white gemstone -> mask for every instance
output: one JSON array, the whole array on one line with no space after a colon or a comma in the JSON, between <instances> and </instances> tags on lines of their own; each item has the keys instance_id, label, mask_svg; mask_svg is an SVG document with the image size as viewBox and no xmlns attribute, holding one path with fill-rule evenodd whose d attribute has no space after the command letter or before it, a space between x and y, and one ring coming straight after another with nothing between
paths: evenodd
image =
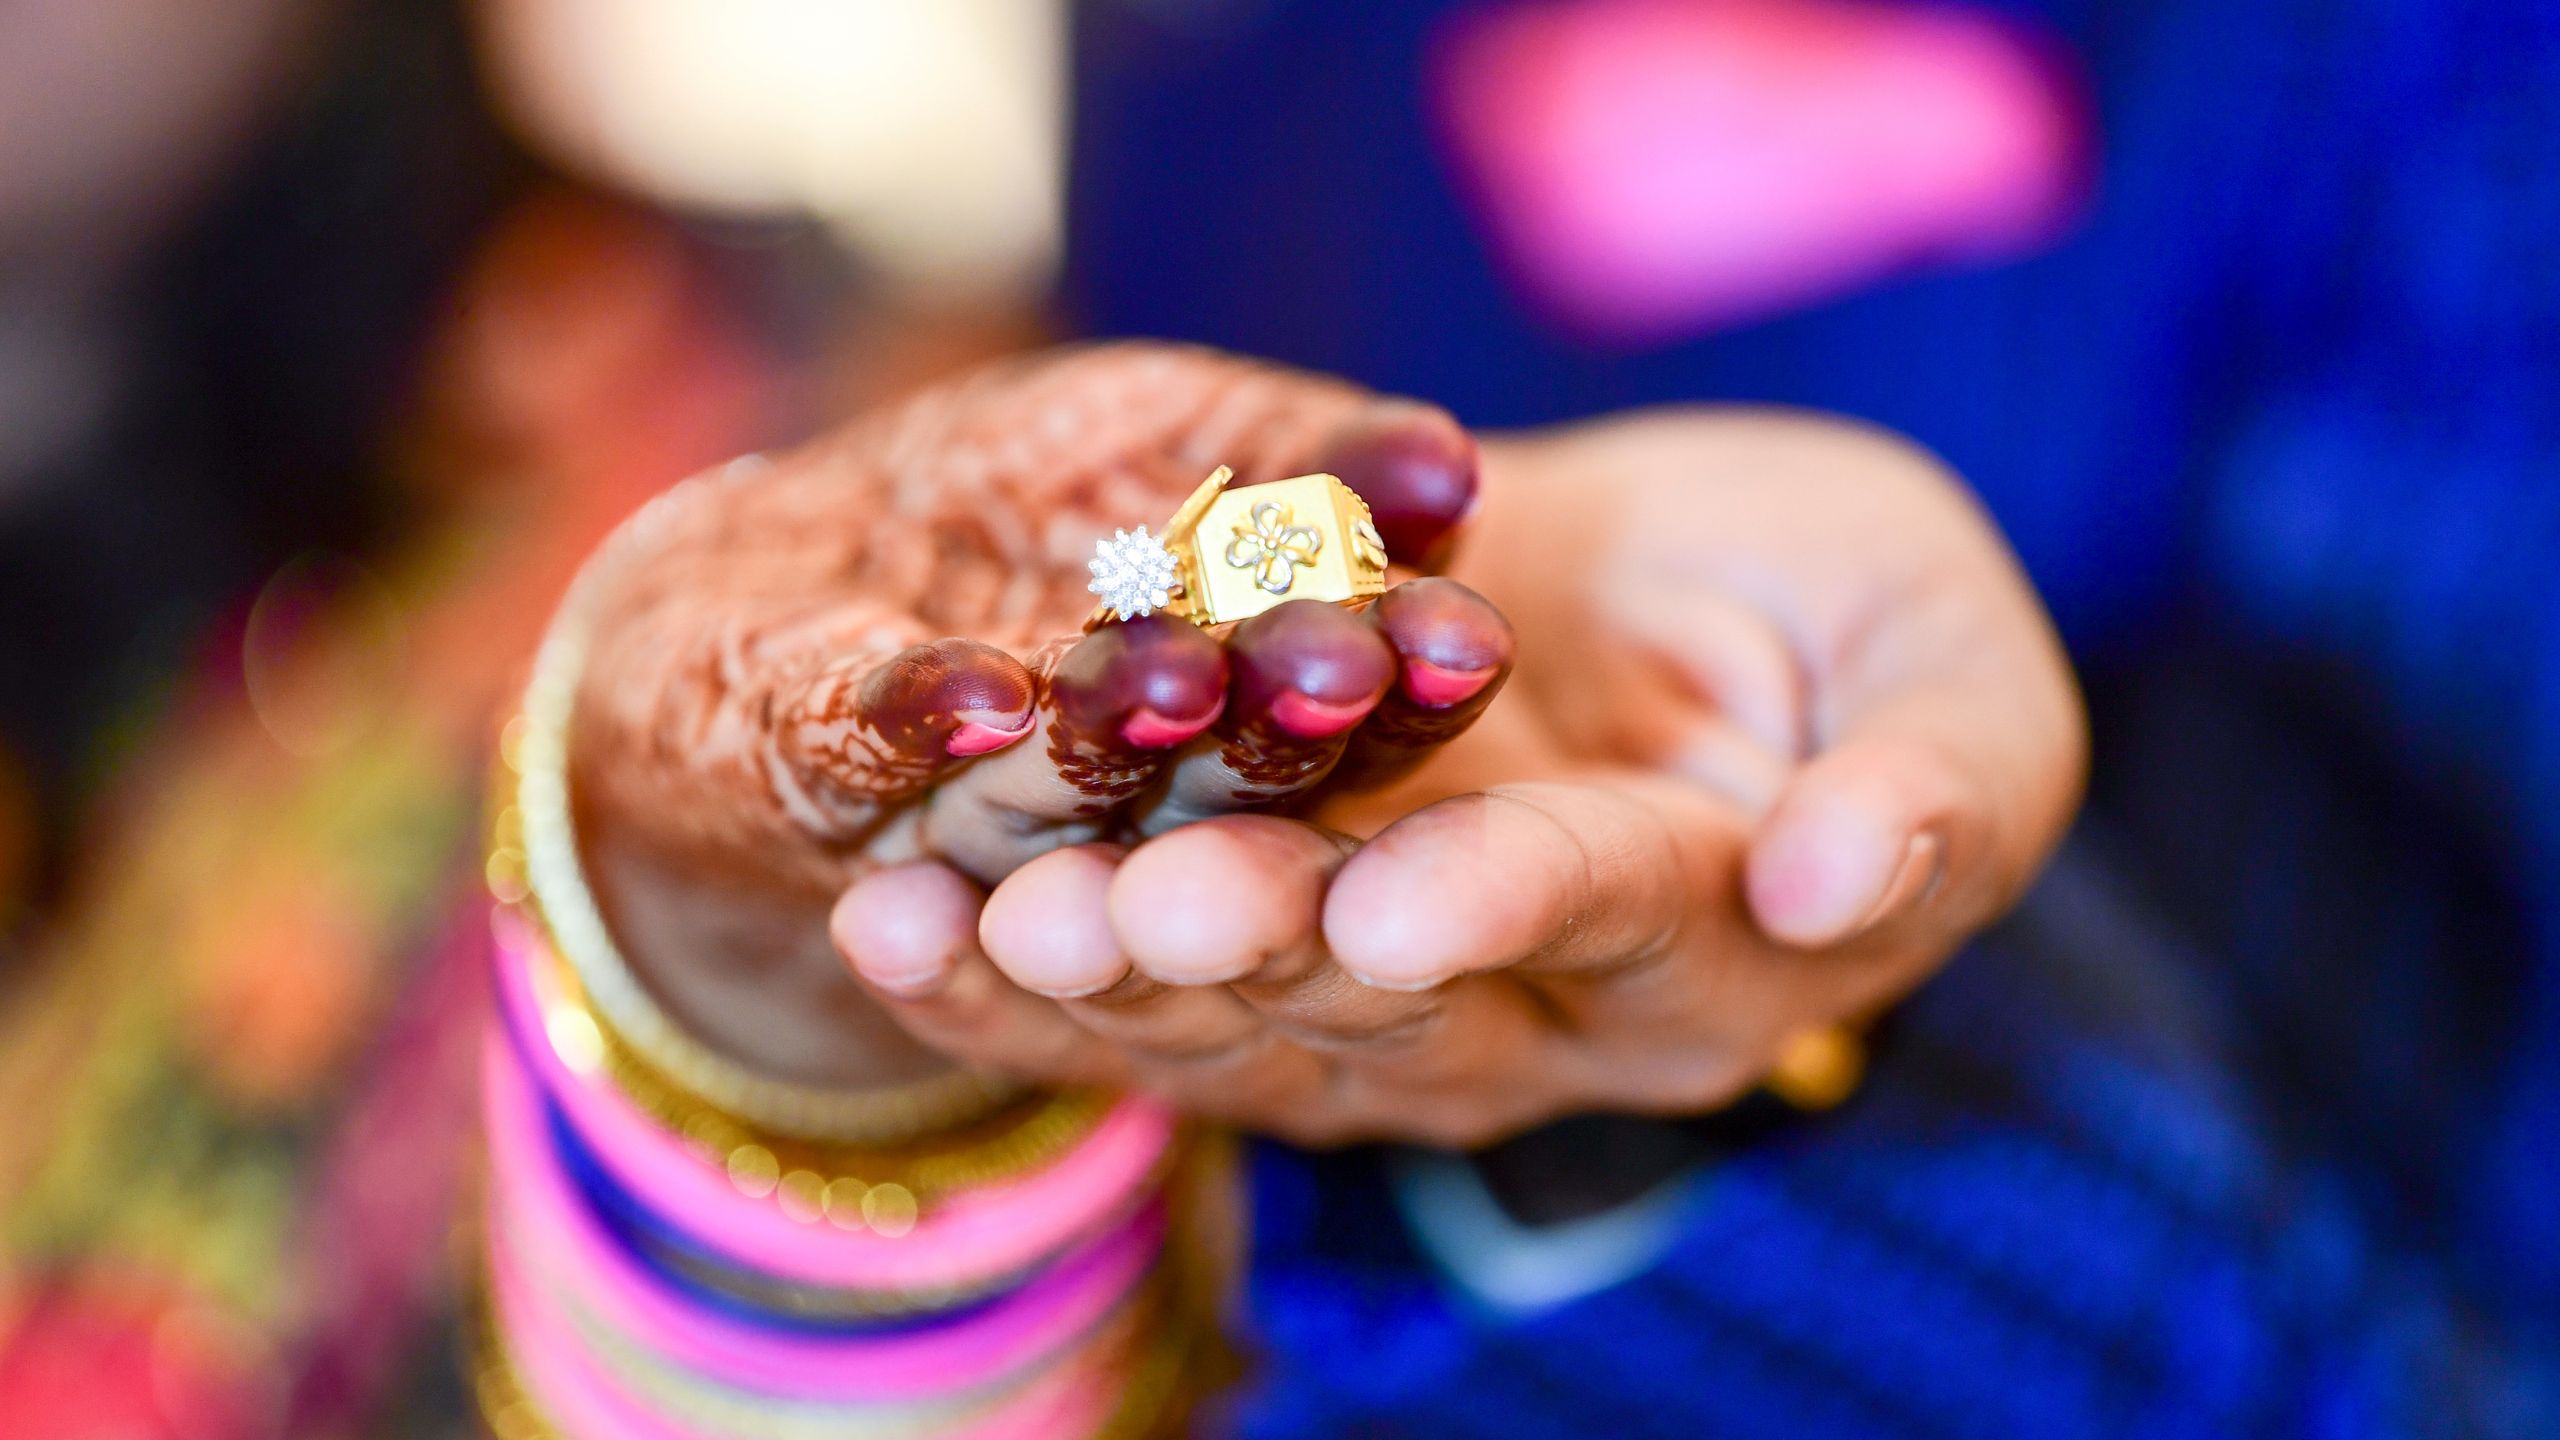
<instances>
[{"instance_id":1,"label":"white gemstone","mask_svg":"<svg viewBox=\"0 0 2560 1440\"><path fill-rule=\"evenodd\" d=\"M1095 556L1087 565L1093 577L1087 588L1123 622L1165 608L1177 583L1178 562L1163 542L1142 526L1135 531L1120 530L1110 539L1096 541Z\"/></svg>"}]
</instances>

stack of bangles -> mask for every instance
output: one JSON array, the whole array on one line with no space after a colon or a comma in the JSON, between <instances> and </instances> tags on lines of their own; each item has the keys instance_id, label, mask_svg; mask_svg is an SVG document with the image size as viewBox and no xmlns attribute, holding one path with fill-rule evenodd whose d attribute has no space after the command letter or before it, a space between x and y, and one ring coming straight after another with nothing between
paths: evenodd
<instances>
[{"instance_id":1,"label":"stack of bangles","mask_svg":"<svg viewBox=\"0 0 2560 1440\"><path fill-rule=\"evenodd\" d=\"M667 1019L617 951L579 870L565 779L569 708L585 645L575 591L537 664L522 717L509 728L490 861L499 1006L483 1058L488 1165L484 1308L470 1361L485 1421L498 1440L773 1440L777 1437L1110 1437L1168 1433L1209 1358L1215 1300L1207 1226L1230 1167L1216 1136L1188 1130L1158 1101L1090 1093L1032 1094L968 1071L887 1091L848 1093L777 1081L702 1046Z\"/></svg>"}]
</instances>

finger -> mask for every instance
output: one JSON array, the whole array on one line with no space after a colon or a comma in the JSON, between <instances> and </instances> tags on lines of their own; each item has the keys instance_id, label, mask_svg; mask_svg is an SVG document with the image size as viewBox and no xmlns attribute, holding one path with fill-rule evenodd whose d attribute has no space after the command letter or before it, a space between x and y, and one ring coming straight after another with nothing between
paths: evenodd
<instances>
[{"instance_id":1,"label":"finger","mask_svg":"<svg viewBox=\"0 0 2560 1440\"><path fill-rule=\"evenodd\" d=\"M1123 852L1118 847L1095 845L1055 851L1024 866L991 893L978 930L988 957L1017 985L1058 998L1066 1017L1142 1061L1206 1061L1239 1056L1264 1028L1248 1008L1222 988L1170 986L1131 968L1110 922L1107 897Z\"/></svg>"},{"instance_id":2,"label":"finger","mask_svg":"<svg viewBox=\"0 0 2560 1440\"><path fill-rule=\"evenodd\" d=\"M1631 777L1606 783L1544 783L1507 786L1430 805L1384 829L1347 862L1328 893L1323 922L1326 944L1344 968L1378 986L1419 989L1470 973L1518 966L1546 973L1590 972L1639 965L1670 953L1683 942L1695 906L1734 888L1742 832L1729 813L1701 790L1673 781Z\"/></svg>"},{"instance_id":3,"label":"finger","mask_svg":"<svg viewBox=\"0 0 2560 1440\"><path fill-rule=\"evenodd\" d=\"M1105 912L1104 901L1124 848L1091 843L1055 850L1029 861L993 890L978 921L978 936L985 953L1013 983L1036 994L1062 999L1091 995L1110 988L1128 976L1131 968Z\"/></svg>"},{"instance_id":4,"label":"finger","mask_svg":"<svg viewBox=\"0 0 2560 1440\"><path fill-rule=\"evenodd\" d=\"M1316 461L1317 467L1335 475L1362 497L1394 563L1435 571L1447 562L1464 521L1472 514L1479 494L1478 453L1472 437L1446 412L1418 402L1382 397L1351 417L1328 438Z\"/></svg>"},{"instance_id":5,"label":"finger","mask_svg":"<svg viewBox=\"0 0 2560 1440\"><path fill-rule=\"evenodd\" d=\"M1610 671L1604 683L1617 704L1593 713L1573 696L1545 697L1572 709L1589 732L1586 750L1673 773L1706 785L1754 813L1765 812L1806 750L1806 685L1795 642L1768 612L1714 586L1701 583L1622 597L1612 607L1629 643L1610 646L1597 660Z\"/></svg>"},{"instance_id":6,"label":"finger","mask_svg":"<svg viewBox=\"0 0 2560 1440\"><path fill-rule=\"evenodd\" d=\"M1164 982L1189 985L1224 984L1292 1038L1305 1043L1343 1047L1420 1038L1440 1008L1440 997L1365 987L1343 973L1324 948L1321 921L1327 883L1356 846L1350 838L1299 822L1260 816L1228 816L1185 827L1141 845L1120 863L1108 896L1111 926L1134 967Z\"/></svg>"},{"instance_id":7,"label":"finger","mask_svg":"<svg viewBox=\"0 0 2560 1440\"><path fill-rule=\"evenodd\" d=\"M968 769L933 793L925 824L926 845L984 882L999 879L1043 851L1088 840L1105 830L1113 813L1157 779L1177 748L1205 732L1225 707L1228 685L1227 654L1212 635L1169 615L1154 615L1101 628L1069 645L1048 669L1031 739Z\"/></svg>"},{"instance_id":8,"label":"finger","mask_svg":"<svg viewBox=\"0 0 2560 1440\"><path fill-rule=\"evenodd\" d=\"M1843 727L1786 785L1750 844L1746 891L1751 913L1768 935L1800 948L1835 945L1893 929L1951 936L1968 932L2011 903L2059 836L2076 804L2084 756L2077 704L2058 659L2040 674L1946 676L1900 687L1853 706Z\"/></svg>"},{"instance_id":9,"label":"finger","mask_svg":"<svg viewBox=\"0 0 2560 1440\"><path fill-rule=\"evenodd\" d=\"M1491 702L1510 672L1515 642L1511 626L1491 603L1458 582L1436 577L1406 582L1391 589L1365 615L1395 653L1397 684L1349 741L1345 755L1328 783L1336 787L1371 788L1401 777L1470 727Z\"/></svg>"},{"instance_id":10,"label":"finger","mask_svg":"<svg viewBox=\"0 0 2560 1440\"><path fill-rule=\"evenodd\" d=\"M884 659L859 658L836 662L781 690L770 712L772 781L785 806L816 834L841 837L859 833L886 808L914 796L955 763L1011 746L1031 733L1033 726L1033 679L1019 660L991 646L965 639L944 639L908 647Z\"/></svg>"},{"instance_id":11,"label":"finger","mask_svg":"<svg viewBox=\"0 0 2560 1440\"><path fill-rule=\"evenodd\" d=\"M1292 979L1325 960L1318 923L1325 885L1355 843L1348 838L1299 822L1264 816L1225 816L1202 821L1148 841L1129 853L1111 878L1107 918L1119 946L1140 972L1174 985L1211 985L1250 981L1269 983Z\"/></svg>"},{"instance_id":12,"label":"finger","mask_svg":"<svg viewBox=\"0 0 2560 1440\"><path fill-rule=\"evenodd\" d=\"M1141 831L1153 834L1215 814L1273 806L1304 794L1324 779L1343 753L1350 731L1373 711L1395 679L1395 656L1378 632L1358 615L1323 601L1291 601L1240 623L1228 638L1231 696L1219 723L1176 762L1165 792L1141 819Z\"/></svg>"},{"instance_id":13,"label":"finger","mask_svg":"<svg viewBox=\"0 0 2560 1440\"><path fill-rule=\"evenodd\" d=\"M877 870L848 888L830 913L830 935L839 951L895 1021L922 1043L955 1058L1051 1083L1112 1084L1125 1082L1127 1073L1112 1051L1061 1013L1054 1003L1023 991L1006 979L979 949L975 939L981 904L978 890L964 877L947 866L926 862Z\"/></svg>"}]
</instances>

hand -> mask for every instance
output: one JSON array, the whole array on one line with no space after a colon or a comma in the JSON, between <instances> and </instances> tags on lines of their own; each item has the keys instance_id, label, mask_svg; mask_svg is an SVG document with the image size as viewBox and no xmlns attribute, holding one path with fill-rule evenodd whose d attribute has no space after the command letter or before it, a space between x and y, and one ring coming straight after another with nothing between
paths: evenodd
<instances>
[{"instance_id":1,"label":"hand","mask_svg":"<svg viewBox=\"0 0 2560 1440\"><path fill-rule=\"evenodd\" d=\"M592 567L594 632L571 739L574 793L588 873L632 963L679 1021L732 1056L787 1078L844 1085L896 1079L945 1063L885 1024L826 944L826 908L851 881L884 865L929 858L984 884L1061 845L1154 833L1200 816L1290 804L1404 771L1475 716L1502 681L1509 630L1483 600L1447 581L1405 583L1363 614L1309 602L1285 605L1217 636L1164 616L1084 634L1086 562L1097 533L1163 520L1213 466L1230 463L1243 483L1326 468L1362 492L1397 557L1427 563L1441 552L1477 493L1474 443L1442 412L1201 350L1123 345L1069 351L998 367L925 394L791 455L700 478L641 515Z\"/></svg>"},{"instance_id":2,"label":"hand","mask_svg":"<svg viewBox=\"0 0 2560 1440\"><path fill-rule=\"evenodd\" d=\"M1694 1111L1729 1100L1765 1073L1779 1045L1804 1027L1863 1016L1906 991L2012 902L2051 851L2075 809L2085 761L2084 722L2065 660L2016 564L1968 496L1927 456L1861 427L1783 414L1700 411L1644 415L1486 446L1484 504L1454 574L1518 624L1518 670L1500 705L1398 787L1328 798L1308 822L1261 815L1211 819L1140 843L1063 847L1023 866L989 893L946 865L893 866L853 885L832 919L837 941L901 1024L945 1052L1047 1078L1143 1084L1195 1107L1312 1144L1378 1137L1473 1145L1569 1110Z\"/></svg>"}]
</instances>

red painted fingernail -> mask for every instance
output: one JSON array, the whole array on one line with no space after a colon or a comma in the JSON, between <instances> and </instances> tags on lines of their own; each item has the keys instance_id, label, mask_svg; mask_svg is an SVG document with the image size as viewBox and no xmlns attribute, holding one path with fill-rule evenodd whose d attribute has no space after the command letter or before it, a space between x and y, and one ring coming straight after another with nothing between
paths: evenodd
<instances>
[{"instance_id":1,"label":"red painted fingernail","mask_svg":"<svg viewBox=\"0 0 2560 1440\"><path fill-rule=\"evenodd\" d=\"M1329 703L1295 692L1283 692L1271 700L1269 712L1275 721L1295 735L1309 739L1323 739L1350 729L1375 708L1375 699L1366 698L1344 703Z\"/></svg>"},{"instance_id":2,"label":"red painted fingernail","mask_svg":"<svg viewBox=\"0 0 2560 1440\"><path fill-rule=\"evenodd\" d=\"M1130 745L1143 749L1166 749L1183 744L1205 732L1215 723L1226 707L1223 692L1205 712L1193 717L1167 716L1151 708L1141 707L1121 728L1122 738Z\"/></svg>"},{"instance_id":3,"label":"red painted fingernail","mask_svg":"<svg viewBox=\"0 0 2560 1440\"><path fill-rule=\"evenodd\" d=\"M841 784L864 797L877 797L884 782L920 780L942 761L981 754L1017 740L1032 727L1035 686L1029 671L1011 654L976 641L949 639L913 646L862 672L857 661L842 662L782 697L773 721L782 756L794 770L824 784Z\"/></svg>"},{"instance_id":4,"label":"red painted fingernail","mask_svg":"<svg viewBox=\"0 0 2560 1440\"><path fill-rule=\"evenodd\" d=\"M1163 748L1185 742L1214 724L1227 701L1228 663L1223 649L1212 636L1175 617L1160 614L1104 628L1078 642L1061 661L1051 681L1051 696L1065 727L1075 735L1108 738L1138 749Z\"/></svg>"},{"instance_id":5,"label":"red painted fingernail","mask_svg":"<svg viewBox=\"0 0 2560 1440\"><path fill-rule=\"evenodd\" d=\"M1027 736L1034 727L1034 718L1028 711L1002 725L973 720L963 720L946 742L946 751L954 757L965 758L985 754L1005 747Z\"/></svg>"},{"instance_id":6,"label":"red painted fingernail","mask_svg":"<svg viewBox=\"0 0 2560 1440\"><path fill-rule=\"evenodd\" d=\"M1395 681L1394 651L1363 617L1317 600L1291 601L1244 622L1230 637L1228 648L1235 671L1234 694L1226 724L1230 730L1255 725L1267 717L1296 735L1314 740L1340 733L1369 713Z\"/></svg>"},{"instance_id":7,"label":"red painted fingernail","mask_svg":"<svg viewBox=\"0 0 2560 1440\"><path fill-rule=\"evenodd\" d=\"M1406 693L1416 702L1429 707L1438 708L1454 705L1472 697L1494 678L1496 671L1492 668L1464 670L1445 667L1420 659L1406 661L1403 678Z\"/></svg>"}]
</instances>

